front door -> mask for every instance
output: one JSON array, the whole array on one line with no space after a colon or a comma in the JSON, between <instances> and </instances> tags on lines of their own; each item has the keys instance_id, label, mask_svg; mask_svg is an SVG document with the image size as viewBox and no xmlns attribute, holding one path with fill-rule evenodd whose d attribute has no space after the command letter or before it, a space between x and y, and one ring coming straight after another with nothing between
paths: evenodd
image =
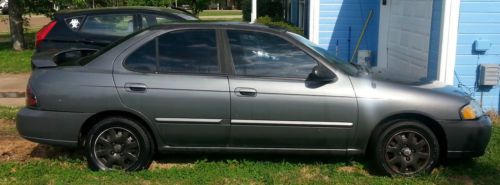
<instances>
[{"instance_id":1,"label":"front door","mask_svg":"<svg viewBox=\"0 0 500 185\"><path fill-rule=\"evenodd\" d=\"M413 81L427 78L431 29L433 5L433 0L383 0L381 4L380 29L379 40L379 67L389 76L394 76L401 80L409 81Z\"/></svg>"},{"instance_id":2,"label":"front door","mask_svg":"<svg viewBox=\"0 0 500 185\"><path fill-rule=\"evenodd\" d=\"M206 29L208 30L183 30L166 33L144 44L129 54L125 53L126 57L123 62L116 62L114 76L116 85L122 101L127 106L146 115L156 126L166 147L218 147L225 146L229 132L230 110L228 76L222 73L219 61L216 38L216 30ZM123 65L125 69L121 69Z\"/></svg>"},{"instance_id":3,"label":"front door","mask_svg":"<svg viewBox=\"0 0 500 185\"><path fill-rule=\"evenodd\" d=\"M227 34L234 66L235 75L229 78L231 97L231 139L229 145L235 147L282 148L304 148L345 149L347 140L350 135L357 117L357 106L353 90L348 79L339 80L331 83L316 82L307 78L314 66L321 65L306 53L283 38L272 34L246 31L228 30Z\"/></svg>"}]
</instances>

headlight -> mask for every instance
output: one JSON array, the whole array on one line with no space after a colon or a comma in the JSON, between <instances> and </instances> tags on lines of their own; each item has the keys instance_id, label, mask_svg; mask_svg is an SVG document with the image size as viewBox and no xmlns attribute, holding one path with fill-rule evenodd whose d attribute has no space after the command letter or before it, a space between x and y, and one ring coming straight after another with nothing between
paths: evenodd
<instances>
[{"instance_id":1,"label":"headlight","mask_svg":"<svg viewBox=\"0 0 500 185\"><path fill-rule=\"evenodd\" d=\"M470 120L478 118L482 116L483 115L483 111L479 104L476 101L472 100L469 104L465 106L460 110L460 114L463 120Z\"/></svg>"}]
</instances>

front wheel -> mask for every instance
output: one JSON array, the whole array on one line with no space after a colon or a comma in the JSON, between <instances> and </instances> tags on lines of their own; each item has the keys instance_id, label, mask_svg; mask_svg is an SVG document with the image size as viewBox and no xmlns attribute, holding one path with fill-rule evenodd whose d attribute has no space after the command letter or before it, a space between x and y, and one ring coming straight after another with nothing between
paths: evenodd
<instances>
[{"instance_id":1,"label":"front wheel","mask_svg":"<svg viewBox=\"0 0 500 185\"><path fill-rule=\"evenodd\" d=\"M136 171L148 168L152 161L152 157L154 152L152 139L151 139L146 131L134 120L121 117L112 117L101 120L90 130L86 140L85 152L89 168L93 170L108 170L113 169L129 171Z\"/></svg>"},{"instance_id":2,"label":"front wheel","mask_svg":"<svg viewBox=\"0 0 500 185\"><path fill-rule=\"evenodd\" d=\"M420 122L407 120L405 121L399 121L394 123L383 131L379 136L376 143L374 155L376 166L383 172L390 175L394 175L411 176L430 172L435 167L438 162L440 153L438 140L432 131Z\"/></svg>"}]
</instances>

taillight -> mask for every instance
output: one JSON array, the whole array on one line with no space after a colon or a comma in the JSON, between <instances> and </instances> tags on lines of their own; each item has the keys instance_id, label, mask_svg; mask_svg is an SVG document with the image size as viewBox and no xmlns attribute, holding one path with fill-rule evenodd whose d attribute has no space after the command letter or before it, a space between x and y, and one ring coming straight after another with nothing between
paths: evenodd
<instances>
[{"instance_id":1,"label":"taillight","mask_svg":"<svg viewBox=\"0 0 500 185\"><path fill-rule=\"evenodd\" d=\"M57 23L56 21L52 21L37 32L36 37L35 47L37 47L38 46L40 42L44 40L48 34L56 24Z\"/></svg>"},{"instance_id":2,"label":"taillight","mask_svg":"<svg viewBox=\"0 0 500 185\"><path fill-rule=\"evenodd\" d=\"M37 101L36 95L33 92L29 86L28 86L26 90L26 106L31 107L36 107L38 102Z\"/></svg>"}]
</instances>

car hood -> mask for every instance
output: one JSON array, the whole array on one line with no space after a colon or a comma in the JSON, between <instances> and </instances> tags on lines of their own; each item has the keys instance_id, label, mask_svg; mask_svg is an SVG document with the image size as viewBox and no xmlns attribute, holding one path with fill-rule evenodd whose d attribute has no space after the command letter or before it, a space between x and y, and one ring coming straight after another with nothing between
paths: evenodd
<instances>
[{"instance_id":1,"label":"car hood","mask_svg":"<svg viewBox=\"0 0 500 185\"><path fill-rule=\"evenodd\" d=\"M361 77L351 77L351 81L357 97L360 108L369 110L378 109L385 109L384 114L389 115L401 113L414 113L426 115L433 118L445 120L460 119L459 112L460 108L469 103L472 99L466 93L455 87L436 82L406 83L400 83L381 79L371 78L367 76Z\"/></svg>"},{"instance_id":2,"label":"car hood","mask_svg":"<svg viewBox=\"0 0 500 185\"><path fill-rule=\"evenodd\" d=\"M446 84L442 82L424 79L418 80L407 80L392 78L383 75L371 74L367 74L359 78L363 81L370 81L370 83L374 83L374 85L378 84L384 87L391 87L387 90L404 90L415 91L419 93L424 93L437 94L451 96L455 98L463 99L470 102L471 97L466 93L462 90L456 87Z\"/></svg>"},{"instance_id":3,"label":"car hood","mask_svg":"<svg viewBox=\"0 0 500 185\"><path fill-rule=\"evenodd\" d=\"M446 83L435 81L431 81L433 82L429 82L422 84L413 86L415 87L429 90L443 94L446 94L454 96L458 96L464 98L470 98L470 96L462 90L454 86L448 85L444 84Z\"/></svg>"}]
</instances>

